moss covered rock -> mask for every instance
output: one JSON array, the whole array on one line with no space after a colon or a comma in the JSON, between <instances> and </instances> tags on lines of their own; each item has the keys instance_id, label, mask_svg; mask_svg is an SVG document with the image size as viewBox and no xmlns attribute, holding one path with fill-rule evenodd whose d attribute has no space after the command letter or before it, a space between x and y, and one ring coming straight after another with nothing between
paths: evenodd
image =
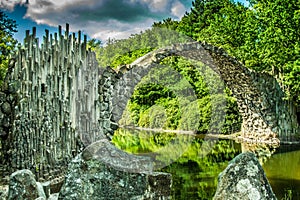
<instances>
[{"instance_id":1,"label":"moss covered rock","mask_svg":"<svg viewBox=\"0 0 300 200\"><path fill-rule=\"evenodd\" d=\"M254 153L247 152L239 155L231 161L227 167L219 176L218 185L214 200L228 199L245 200L275 200L276 198L268 181L261 165L256 157Z\"/></svg>"}]
</instances>

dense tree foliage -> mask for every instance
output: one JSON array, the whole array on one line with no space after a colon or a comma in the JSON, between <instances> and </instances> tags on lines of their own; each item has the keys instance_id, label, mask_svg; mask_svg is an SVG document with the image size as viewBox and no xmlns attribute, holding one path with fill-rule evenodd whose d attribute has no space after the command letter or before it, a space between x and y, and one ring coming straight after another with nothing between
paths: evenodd
<instances>
[{"instance_id":1,"label":"dense tree foliage","mask_svg":"<svg viewBox=\"0 0 300 200\"><path fill-rule=\"evenodd\" d=\"M165 20L152 26L154 27L138 34L131 35L128 39L122 39L118 40L110 39L105 43L105 47L99 49L97 55L100 66L104 67L107 66L116 67L119 65L129 64L136 59L157 48L166 46L171 44L190 41L190 39L184 35L176 31L172 31L175 26L169 24L177 23L173 21ZM171 29L166 29L171 27Z\"/></svg>"},{"instance_id":2,"label":"dense tree foliage","mask_svg":"<svg viewBox=\"0 0 300 200\"><path fill-rule=\"evenodd\" d=\"M168 18L166 19L161 22L153 22L155 23L151 26L154 28L165 28L171 30L176 30L178 28L179 22L177 21L172 20L171 18Z\"/></svg>"},{"instance_id":3,"label":"dense tree foliage","mask_svg":"<svg viewBox=\"0 0 300 200\"><path fill-rule=\"evenodd\" d=\"M15 21L9 18L8 17L3 11L0 11L0 27L1 25L0 34L0 85L4 79L5 75L8 65L8 61L11 53L14 51L17 41L13 38L13 34L18 31L16 30L17 26Z\"/></svg>"},{"instance_id":4,"label":"dense tree foliage","mask_svg":"<svg viewBox=\"0 0 300 200\"><path fill-rule=\"evenodd\" d=\"M131 100L133 102L141 105L145 105L146 107L150 107L155 104L156 101L162 98L173 98L175 97L173 93L169 90L160 85L156 84L152 84L150 83L148 84L142 85L136 89L136 92L132 95Z\"/></svg>"},{"instance_id":5,"label":"dense tree foliage","mask_svg":"<svg viewBox=\"0 0 300 200\"><path fill-rule=\"evenodd\" d=\"M130 100L129 107L134 124L142 127L159 128L163 127L164 128L172 129L176 129L178 124L179 113L178 104L176 97L172 91L167 88L162 86L163 85L148 83L150 84L140 84L135 91ZM159 105L160 106L151 107L155 105Z\"/></svg>"},{"instance_id":6,"label":"dense tree foliage","mask_svg":"<svg viewBox=\"0 0 300 200\"><path fill-rule=\"evenodd\" d=\"M246 7L240 3L236 3L230 0L196 0L193 4L193 9L183 17L178 26L177 30L189 36L198 41L205 41L224 48L233 56L237 57L241 61L248 67L259 71L263 71L274 75L282 84L286 90L287 96L299 103L300 101L299 63L300 33L300 4L298 0L250 0L250 7Z\"/></svg>"}]
</instances>

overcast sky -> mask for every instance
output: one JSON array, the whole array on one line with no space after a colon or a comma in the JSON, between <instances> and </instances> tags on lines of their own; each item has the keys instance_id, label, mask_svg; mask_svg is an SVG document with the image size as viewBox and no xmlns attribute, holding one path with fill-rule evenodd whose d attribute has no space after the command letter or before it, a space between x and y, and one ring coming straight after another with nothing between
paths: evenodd
<instances>
[{"instance_id":1,"label":"overcast sky","mask_svg":"<svg viewBox=\"0 0 300 200\"><path fill-rule=\"evenodd\" d=\"M0 8L6 11L7 15L17 21L19 33L14 36L20 41L24 36L24 31L37 25L39 37L46 27L52 32L56 31L58 24L63 26L69 22L71 31L76 32L80 29L91 38L96 38L105 41L109 38L114 38L119 39L128 37L132 34L137 33L150 27L155 22L160 21L169 17L178 20L183 16L186 11L190 11L192 0L0 0Z\"/></svg>"}]
</instances>

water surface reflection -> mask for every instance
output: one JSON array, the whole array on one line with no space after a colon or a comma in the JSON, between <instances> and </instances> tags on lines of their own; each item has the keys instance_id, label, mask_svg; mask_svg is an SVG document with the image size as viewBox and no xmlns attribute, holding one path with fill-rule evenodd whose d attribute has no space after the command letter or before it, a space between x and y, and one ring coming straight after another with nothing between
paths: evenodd
<instances>
[{"instance_id":1,"label":"water surface reflection","mask_svg":"<svg viewBox=\"0 0 300 200\"><path fill-rule=\"evenodd\" d=\"M300 146L284 146L276 147L267 145L245 144L241 144L231 140L224 140L210 139L204 136L198 136L165 132L156 132L136 130L119 129L115 134L113 138L113 143L119 148L131 153L150 156L153 160L157 170L171 173L173 178L173 184L172 193L173 199L212 199L217 187L217 180L219 173L225 169L229 161L243 151L251 151L255 153L262 164L271 185L278 199L286 198L293 196L293 199L300 199Z\"/></svg>"}]
</instances>

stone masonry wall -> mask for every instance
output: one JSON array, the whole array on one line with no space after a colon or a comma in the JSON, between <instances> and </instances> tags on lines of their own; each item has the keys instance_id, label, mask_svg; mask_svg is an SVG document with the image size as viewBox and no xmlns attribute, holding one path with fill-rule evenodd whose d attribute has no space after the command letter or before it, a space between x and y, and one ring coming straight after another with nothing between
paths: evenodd
<instances>
[{"instance_id":1,"label":"stone masonry wall","mask_svg":"<svg viewBox=\"0 0 300 200\"><path fill-rule=\"evenodd\" d=\"M114 106L112 102L112 98L114 90L114 84L118 81L120 74L116 72L116 71L109 67L105 68L105 69L100 77L99 86L99 103L100 111L99 109L100 114L99 121L99 125L101 128L101 134L97 135L106 138L110 140L112 139L114 132L118 127L118 125L115 120L113 114L112 116L112 111ZM94 142L102 138L99 137L92 141Z\"/></svg>"}]
</instances>

